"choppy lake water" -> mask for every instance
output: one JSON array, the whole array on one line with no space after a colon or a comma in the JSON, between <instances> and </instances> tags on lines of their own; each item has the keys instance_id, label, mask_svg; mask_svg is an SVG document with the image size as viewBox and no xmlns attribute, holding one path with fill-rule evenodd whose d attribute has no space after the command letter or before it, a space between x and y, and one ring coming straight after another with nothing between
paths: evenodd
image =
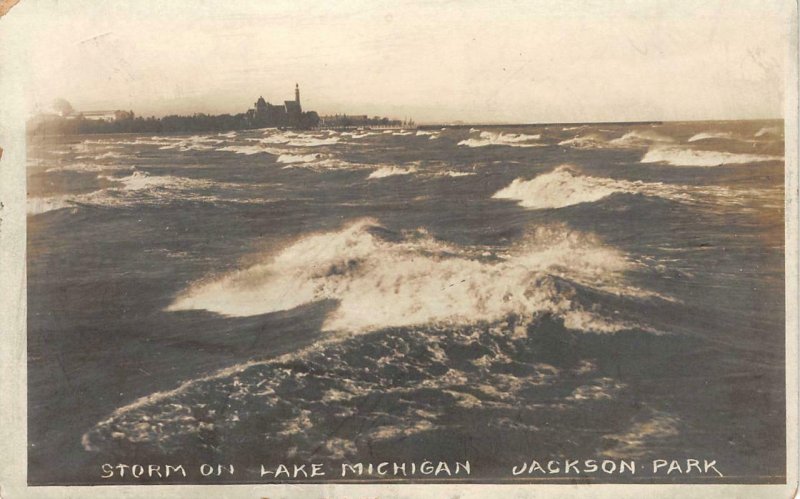
<instances>
[{"instance_id":1,"label":"choppy lake water","mask_svg":"<svg viewBox=\"0 0 800 499\"><path fill-rule=\"evenodd\" d=\"M785 476L783 123L753 121L306 132L259 130L190 136L104 136L31 139L28 170L28 228L29 478L32 483L100 483L99 462L231 462L243 467L292 462L471 461L476 481L507 479L510 467L530 458L714 458L731 482L782 482Z\"/></svg>"}]
</instances>

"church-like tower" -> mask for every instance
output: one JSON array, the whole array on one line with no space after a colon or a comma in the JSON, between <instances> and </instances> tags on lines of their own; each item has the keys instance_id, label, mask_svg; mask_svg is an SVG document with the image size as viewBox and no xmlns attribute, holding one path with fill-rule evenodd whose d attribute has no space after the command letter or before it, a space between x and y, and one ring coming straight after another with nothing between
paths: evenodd
<instances>
[{"instance_id":1,"label":"church-like tower","mask_svg":"<svg viewBox=\"0 0 800 499\"><path fill-rule=\"evenodd\" d=\"M300 84L296 83L295 92L295 100L297 104L298 110L301 110L300 97L299 85Z\"/></svg>"}]
</instances>

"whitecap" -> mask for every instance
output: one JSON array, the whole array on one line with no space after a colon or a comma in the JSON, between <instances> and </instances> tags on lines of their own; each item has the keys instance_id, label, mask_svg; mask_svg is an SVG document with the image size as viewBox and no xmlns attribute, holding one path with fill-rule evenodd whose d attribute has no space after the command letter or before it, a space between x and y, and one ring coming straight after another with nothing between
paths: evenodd
<instances>
[{"instance_id":1,"label":"whitecap","mask_svg":"<svg viewBox=\"0 0 800 499\"><path fill-rule=\"evenodd\" d=\"M169 143L160 147L161 150L178 150L184 152L192 150L201 151L206 151L215 149L214 144L222 143L223 141L210 136L202 136L196 135L191 137L171 138Z\"/></svg>"},{"instance_id":2,"label":"whitecap","mask_svg":"<svg viewBox=\"0 0 800 499\"><path fill-rule=\"evenodd\" d=\"M785 160L782 156L746 154L707 150L702 150L671 147L656 147L651 149L641 158L641 163L664 163L675 166L686 166L709 167L742 164L749 164L761 162L781 161Z\"/></svg>"},{"instance_id":3,"label":"whitecap","mask_svg":"<svg viewBox=\"0 0 800 499\"><path fill-rule=\"evenodd\" d=\"M555 209L585 203L595 202L617 193L650 193L661 194L661 189L666 187L662 184L648 184L641 182L633 182L581 175L578 170L569 165L561 165L553 171L539 175L531 180L516 178L511 184L492 195L493 199L506 199L518 201L521 206L532 209Z\"/></svg>"},{"instance_id":4,"label":"whitecap","mask_svg":"<svg viewBox=\"0 0 800 499\"><path fill-rule=\"evenodd\" d=\"M579 136L563 140L557 144L561 146L569 146L575 148L581 149L600 148L607 145L607 140L599 134L586 134L588 135Z\"/></svg>"},{"instance_id":5,"label":"whitecap","mask_svg":"<svg viewBox=\"0 0 800 499\"><path fill-rule=\"evenodd\" d=\"M729 132L701 132L703 133L698 133L689 138L686 142L695 142L705 140L721 139L724 140L733 140L733 135Z\"/></svg>"},{"instance_id":6,"label":"whitecap","mask_svg":"<svg viewBox=\"0 0 800 499\"><path fill-rule=\"evenodd\" d=\"M457 145L464 146L473 148L491 146L531 147L537 147L542 145L529 143L541 138L540 134L535 135L517 134L499 132L497 133L485 131L481 131L477 138L471 138L460 141Z\"/></svg>"},{"instance_id":7,"label":"whitecap","mask_svg":"<svg viewBox=\"0 0 800 499\"><path fill-rule=\"evenodd\" d=\"M437 173L436 175L439 176L444 176L456 178L458 177L473 176L477 174L474 172L465 172L448 170L446 171Z\"/></svg>"},{"instance_id":8,"label":"whitecap","mask_svg":"<svg viewBox=\"0 0 800 499\"><path fill-rule=\"evenodd\" d=\"M601 243L594 237L557 226L539 228L509 253L487 260L463 250L434 240L422 232L398 242L385 240L374 233L377 226L374 220L364 218L337 231L306 236L252 267L191 286L177 297L167 311L202 309L228 316L248 316L293 309L301 305L326 300L337 300L338 306L325 320L323 329L327 331L365 332L390 327L445 323L471 324L482 321L497 321L512 314L532 321L541 314L551 314L564 318L566 327L596 332L610 332L635 326L618 319L599 318L590 320L598 312L584 309L571 300L568 286L557 284L553 276L620 296L653 297L624 283L623 274L632 265L624 254Z\"/></svg>"},{"instance_id":9,"label":"whitecap","mask_svg":"<svg viewBox=\"0 0 800 499\"><path fill-rule=\"evenodd\" d=\"M325 156L319 153L310 153L312 154L301 155L283 154L278 157L276 161L279 163L289 164L300 163L310 163L316 161L325 157Z\"/></svg>"},{"instance_id":10,"label":"whitecap","mask_svg":"<svg viewBox=\"0 0 800 499\"><path fill-rule=\"evenodd\" d=\"M618 138L612 140L608 142L609 145L623 147L638 147L647 146L656 143L664 144L674 142L674 139L668 136L660 134L651 130L641 130L629 132Z\"/></svg>"},{"instance_id":11,"label":"whitecap","mask_svg":"<svg viewBox=\"0 0 800 499\"><path fill-rule=\"evenodd\" d=\"M757 131L754 135L754 137L760 137L770 135L779 137L783 137L783 132L782 128L778 127L763 127Z\"/></svg>"},{"instance_id":12,"label":"whitecap","mask_svg":"<svg viewBox=\"0 0 800 499\"><path fill-rule=\"evenodd\" d=\"M408 175L417 172L417 168L413 166L404 168L392 165L390 166L383 166L372 172L366 179L377 179L384 178L392 176L404 175Z\"/></svg>"},{"instance_id":13,"label":"whitecap","mask_svg":"<svg viewBox=\"0 0 800 499\"><path fill-rule=\"evenodd\" d=\"M269 149L264 147L260 145L230 145L232 146L227 146L216 149L218 151L224 151L236 153L236 154L251 155L262 153L271 153Z\"/></svg>"},{"instance_id":14,"label":"whitecap","mask_svg":"<svg viewBox=\"0 0 800 499\"><path fill-rule=\"evenodd\" d=\"M651 182L620 180L584 175L572 165L561 165L552 171L541 174L530 180L519 178L493 195L493 199L505 199L517 201L520 206L531 209L557 209L580 204L596 202L615 194L632 194L667 199L671 201L689 204L711 204L723 206L740 206L755 199L763 206L768 206L766 202L781 204L782 196L782 189L762 189L732 188L720 186L685 185Z\"/></svg>"}]
</instances>

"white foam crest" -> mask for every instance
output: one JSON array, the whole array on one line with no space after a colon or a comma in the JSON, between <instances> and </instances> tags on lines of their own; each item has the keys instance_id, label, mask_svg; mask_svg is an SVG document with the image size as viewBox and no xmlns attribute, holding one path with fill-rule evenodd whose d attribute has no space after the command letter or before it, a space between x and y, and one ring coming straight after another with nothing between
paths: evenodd
<instances>
[{"instance_id":1,"label":"white foam crest","mask_svg":"<svg viewBox=\"0 0 800 499\"><path fill-rule=\"evenodd\" d=\"M130 176L120 177L115 177L103 175L97 177L116 183L122 184L122 188L111 188L107 190L112 193L116 191L132 192L149 191L155 195L159 195L157 191L172 191L173 195L176 191L187 193L192 197L196 197L198 200L206 198L201 194L196 191L215 186L220 186L235 187L235 184L216 183L208 180L179 177L168 175L163 176L151 175L146 172L136 170ZM163 192L163 196L168 196L170 192ZM97 191L98 194L104 191Z\"/></svg>"},{"instance_id":2,"label":"white foam crest","mask_svg":"<svg viewBox=\"0 0 800 499\"><path fill-rule=\"evenodd\" d=\"M103 139L86 139L82 141L81 140L81 144L90 145L104 145L111 144L116 142L114 139L110 138L105 138Z\"/></svg>"},{"instance_id":3,"label":"white foam crest","mask_svg":"<svg viewBox=\"0 0 800 499\"><path fill-rule=\"evenodd\" d=\"M128 142L126 139L118 139L93 140L85 140L76 144L66 145L72 152L79 153L91 153L96 154L100 151L118 150Z\"/></svg>"},{"instance_id":4,"label":"white foam crest","mask_svg":"<svg viewBox=\"0 0 800 499\"><path fill-rule=\"evenodd\" d=\"M522 207L534 209L555 209L585 203L595 202L616 193L640 193L661 195L666 186L655 183L633 182L581 175L571 165L561 165L552 171L538 176L531 180L517 178L508 186L492 195L496 199L506 199L518 201ZM666 193L666 195L673 195L676 193Z\"/></svg>"},{"instance_id":5,"label":"white foam crest","mask_svg":"<svg viewBox=\"0 0 800 499\"><path fill-rule=\"evenodd\" d=\"M158 148L162 150L178 150L183 152L192 150L203 151L211 150L215 149L214 144L218 144L223 142L222 140L209 136L202 136L197 135L185 138L171 138L171 142Z\"/></svg>"},{"instance_id":6,"label":"white foam crest","mask_svg":"<svg viewBox=\"0 0 800 499\"><path fill-rule=\"evenodd\" d=\"M558 145L563 146L568 146L579 149L600 148L607 145L607 140L599 134L586 134L588 135L579 136L559 142Z\"/></svg>"},{"instance_id":7,"label":"white foam crest","mask_svg":"<svg viewBox=\"0 0 800 499\"><path fill-rule=\"evenodd\" d=\"M314 147L331 145L339 143L340 138L333 136L336 133L330 130L325 132L317 133L300 133L289 131L279 131L275 129L267 129L263 137L246 140L258 142L262 144L271 145L275 144L296 147Z\"/></svg>"},{"instance_id":8,"label":"white foam crest","mask_svg":"<svg viewBox=\"0 0 800 499\"><path fill-rule=\"evenodd\" d=\"M542 146L540 144L531 144L529 141L541 139L541 135L512 134L500 132L496 133L492 132L480 131L478 138L470 138L461 141L457 144L473 148L491 146L534 147Z\"/></svg>"},{"instance_id":9,"label":"white foam crest","mask_svg":"<svg viewBox=\"0 0 800 499\"><path fill-rule=\"evenodd\" d=\"M119 152L113 151L107 151L107 152L96 154L85 154L77 155L74 159L81 160L94 160L92 161L115 159L120 159L127 156Z\"/></svg>"},{"instance_id":10,"label":"white foam crest","mask_svg":"<svg viewBox=\"0 0 800 499\"><path fill-rule=\"evenodd\" d=\"M337 137L322 138L310 137L301 137L287 142L287 145L297 147L314 147L330 145L337 144L341 140Z\"/></svg>"},{"instance_id":11,"label":"white foam crest","mask_svg":"<svg viewBox=\"0 0 800 499\"><path fill-rule=\"evenodd\" d=\"M733 153L720 151L700 150L672 147L657 147L649 149L641 160L641 163L664 163L675 166L686 166L711 167L738 164L745 164L785 160L782 156L748 154Z\"/></svg>"},{"instance_id":12,"label":"white foam crest","mask_svg":"<svg viewBox=\"0 0 800 499\"><path fill-rule=\"evenodd\" d=\"M167 176L152 176L145 172L141 171L134 171L131 175L124 177L114 177L102 175L99 177L113 182L117 182L123 184L125 190L133 191L147 189L155 187L163 187L180 183L181 181L177 177ZM181 179L185 181L190 179Z\"/></svg>"},{"instance_id":13,"label":"white foam crest","mask_svg":"<svg viewBox=\"0 0 800 499\"><path fill-rule=\"evenodd\" d=\"M474 172L465 172L448 170L446 171L440 172L435 175L440 176L444 176L458 178L456 177L473 176L477 174Z\"/></svg>"},{"instance_id":14,"label":"white foam crest","mask_svg":"<svg viewBox=\"0 0 800 499\"><path fill-rule=\"evenodd\" d=\"M582 385L576 388L566 399L573 401L608 400L612 400L616 398L617 393L626 387L626 385L618 382L611 378L605 377L594 380L592 384Z\"/></svg>"},{"instance_id":15,"label":"white foam crest","mask_svg":"<svg viewBox=\"0 0 800 499\"><path fill-rule=\"evenodd\" d=\"M354 132L342 132L341 135L349 137L353 139L358 139L367 137L372 136L381 135L380 133L376 132L371 132L367 131L362 133Z\"/></svg>"},{"instance_id":16,"label":"white foam crest","mask_svg":"<svg viewBox=\"0 0 800 499\"><path fill-rule=\"evenodd\" d=\"M282 154L275 160L279 163L289 164L300 163L310 163L326 157L322 154L318 153L310 153L312 154L300 155L286 154Z\"/></svg>"},{"instance_id":17,"label":"white foam crest","mask_svg":"<svg viewBox=\"0 0 800 499\"><path fill-rule=\"evenodd\" d=\"M98 160L107 159L119 159L125 157L125 155L117 152L112 151L108 151L108 152L95 156L94 159Z\"/></svg>"},{"instance_id":18,"label":"white foam crest","mask_svg":"<svg viewBox=\"0 0 800 499\"><path fill-rule=\"evenodd\" d=\"M770 135L778 137L783 137L783 130L779 127L763 127L757 131L754 135L754 137L761 137L766 135Z\"/></svg>"},{"instance_id":19,"label":"white foam crest","mask_svg":"<svg viewBox=\"0 0 800 499\"><path fill-rule=\"evenodd\" d=\"M237 154L250 155L260 154L261 153L276 154L274 151L261 145L231 145L216 149L217 151L221 151L232 152Z\"/></svg>"},{"instance_id":20,"label":"white foam crest","mask_svg":"<svg viewBox=\"0 0 800 499\"><path fill-rule=\"evenodd\" d=\"M721 139L724 140L731 140L734 138L731 132L702 132L694 135L687 140L687 142L695 142L705 140Z\"/></svg>"},{"instance_id":21,"label":"white foam crest","mask_svg":"<svg viewBox=\"0 0 800 499\"><path fill-rule=\"evenodd\" d=\"M283 169L299 168L297 167L319 172L334 170L358 170L372 168L372 165L356 163L352 163L335 158L324 158L312 162L300 163L290 163L283 167Z\"/></svg>"},{"instance_id":22,"label":"white foam crest","mask_svg":"<svg viewBox=\"0 0 800 499\"><path fill-rule=\"evenodd\" d=\"M181 200L188 200L202 202L224 202L250 204L250 203L261 204L272 201L272 199L252 195L252 191L241 196L243 186L239 184L165 175L166 176L151 175L146 172L138 170L129 175L120 177L108 175L98 175L98 179L106 180L114 184L110 187L83 194L67 194L45 198L31 198L28 203L28 212L32 215L63 208L86 206L109 207L123 207L144 204L161 204ZM206 190L215 187L224 188L229 194L225 196L210 193ZM246 186L261 192L266 184Z\"/></svg>"},{"instance_id":23,"label":"white foam crest","mask_svg":"<svg viewBox=\"0 0 800 499\"><path fill-rule=\"evenodd\" d=\"M202 309L228 316L249 316L292 309L301 305L326 300L337 300L338 306L325 320L323 329L329 331L363 332L385 328L417 325L490 322L514 315L531 320L546 312L565 318L565 325L589 331L610 332L628 327L603 318L590 318L595 312L581 309L553 276L596 289L611 287L624 290L623 272L632 265L622 252L603 246L595 237L571 231L562 226L540 228L509 254L489 261L470 255L467 251L440 243L423 234L400 242L387 241L373 234L375 220L365 219L353 223L338 231L307 236L290 245L265 262L209 282L194 284L168 307L169 311Z\"/></svg>"},{"instance_id":24,"label":"white foam crest","mask_svg":"<svg viewBox=\"0 0 800 499\"><path fill-rule=\"evenodd\" d=\"M270 145L274 144L283 145L294 147L314 147L337 144L340 140L340 137L332 136L330 131L322 134L316 134L298 133L290 131L281 131L277 132L273 129L270 129L265 132L265 136L253 139L246 139L250 141L256 141L262 144Z\"/></svg>"},{"instance_id":25,"label":"white foam crest","mask_svg":"<svg viewBox=\"0 0 800 499\"><path fill-rule=\"evenodd\" d=\"M642 130L629 132L618 138L608 142L609 145L621 147L637 147L646 146L655 143L665 144L675 142L672 138L650 130Z\"/></svg>"},{"instance_id":26,"label":"white foam crest","mask_svg":"<svg viewBox=\"0 0 800 499\"><path fill-rule=\"evenodd\" d=\"M757 199L762 206L769 207L765 200L781 206L782 189L740 189L716 186L665 184L667 183L620 180L583 175L571 165L562 165L550 172L542 174L530 180L518 178L492 196L496 199L507 199L516 201L523 207L531 209L556 209L579 204L596 202L616 193L636 194L666 199L677 202L692 204L712 204L728 206L740 206Z\"/></svg>"},{"instance_id":27,"label":"white foam crest","mask_svg":"<svg viewBox=\"0 0 800 499\"><path fill-rule=\"evenodd\" d=\"M384 178L392 176L405 175L411 174L417 172L417 170L415 166L406 167L406 168L405 168L392 165L388 166L383 166L372 172L366 179L377 179Z\"/></svg>"}]
</instances>

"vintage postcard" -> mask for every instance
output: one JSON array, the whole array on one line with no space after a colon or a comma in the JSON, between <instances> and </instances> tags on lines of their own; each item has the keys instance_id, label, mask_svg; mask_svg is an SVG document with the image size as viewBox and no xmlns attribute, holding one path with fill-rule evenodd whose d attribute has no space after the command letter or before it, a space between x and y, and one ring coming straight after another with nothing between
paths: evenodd
<instances>
[{"instance_id":1,"label":"vintage postcard","mask_svg":"<svg viewBox=\"0 0 800 499\"><path fill-rule=\"evenodd\" d=\"M589 0L493 1L88 1L25 0L5 3L0 24L0 235L2 246L2 405L0 497L456 497L691 496L792 497L797 487L797 4L787 0L594 2Z\"/></svg>"}]
</instances>

